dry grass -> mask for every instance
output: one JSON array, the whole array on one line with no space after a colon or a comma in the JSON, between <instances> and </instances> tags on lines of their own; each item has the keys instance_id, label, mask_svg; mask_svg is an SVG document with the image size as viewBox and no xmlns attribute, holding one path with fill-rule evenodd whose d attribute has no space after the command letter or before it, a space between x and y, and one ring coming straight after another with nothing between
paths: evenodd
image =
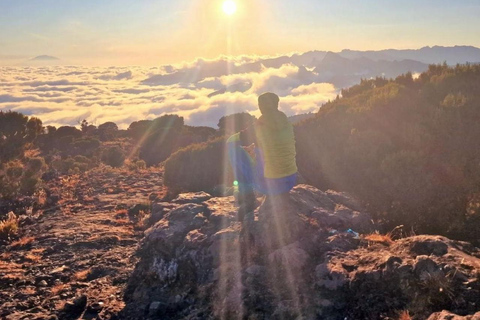
<instances>
[{"instance_id":1,"label":"dry grass","mask_svg":"<svg viewBox=\"0 0 480 320\"><path fill-rule=\"evenodd\" d=\"M0 283L4 282L2 281L17 280L22 279L24 276L25 270L22 266L21 264L18 264L7 260L7 261L0 260Z\"/></svg>"},{"instance_id":2,"label":"dry grass","mask_svg":"<svg viewBox=\"0 0 480 320\"><path fill-rule=\"evenodd\" d=\"M12 257L12 253L10 252L5 252L1 254L0 255L0 259L4 260L8 260Z\"/></svg>"},{"instance_id":3,"label":"dry grass","mask_svg":"<svg viewBox=\"0 0 480 320\"><path fill-rule=\"evenodd\" d=\"M80 281L85 281L91 272L91 269L85 269L87 270L80 271L75 273L73 277L74 277L75 280Z\"/></svg>"},{"instance_id":4,"label":"dry grass","mask_svg":"<svg viewBox=\"0 0 480 320\"><path fill-rule=\"evenodd\" d=\"M47 194L45 190L43 188L36 193L38 205L40 205L42 207L46 205L47 201Z\"/></svg>"},{"instance_id":5,"label":"dry grass","mask_svg":"<svg viewBox=\"0 0 480 320\"><path fill-rule=\"evenodd\" d=\"M27 158L31 158L40 156L41 153L39 149L28 149L24 151L24 157Z\"/></svg>"},{"instance_id":6,"label":"dry grass","mask_svg":"<svg viewBox=\"0 0 480 320\"><path fill-rule=\"evenodd\" d=\"M13 212L9 212L6 220L0 221L0 240L9 240L18 233L18 219L14 213Z\"/></svg>"},{"instance_id":7,"label":"dry grass","mask_svg":"<svg viewBox=\"0 0 480 320\"><path fill-rule=\"evenodd\" d=\"M36 291L35 287L26 287L21 289L20 288L20 293L24 294L25 295L33 295L37 292Z\"/></svg>"},{"instance_id":8,"label":"dry grass","mask_svg":"<svg viewBox=\"0 0 480 320\"><path fill-rule=\"evenodd\" d=\"M394 242L391 237L391 235L392 234L388 233L384 235L380 234L377 230L377 232L372 233L365 236L363 238L369 242L374 243L381 243L386 245L390 245Z\"/></svg>"},{"instance_id":9,"label":"dry grass","mask_svg":"<svg viewBox=\"0 0 480 320\"><path fill-rule=\"evenodd\" d=\"M114 221L115 225L119 226L122 225L127 225L131 223L130 220L124 218L122 219L115 219Z\"/></svg>"},{"instance_id":10,"label":"dry grass","mask_svg":"<svg viewBox=\"0 0 480 320\"><path fill-rule=\"evenodd\" d=\"M119 209L121 210L117 210L114 217L116 218L114 219L122 219L127 217L128 213L129 212L125 209Z\"/></svg>"},{"instance_id":11,"label":"dry grass","mask_svg":"<svg viewBox=\"0 0 480 320\"><path fill-rule=\"evenodd\" d=\"M140 210L138 216L138 221L135 223L134 228L136 230L146 230L148 227L148 214L142 210Z\"/></svg>"},{"instance_id":12,"label":"dry grass","mask_svg":"<svg viewBox=\"0 0 480 320\"><path fill-rule=\"evenodd\" d=\"M25 255L25 259L31 262L36 263L40 261L41 261L42 257L31 253L29 253Z\"/></svg>"},{"instance_id":13,"label":"dry grass","mask_svg":"<svg viewBox=\"0 0 480 320\"><path fill-rule=\"evenodd\" d=\"M51 291L54 296L59 294L62 293L63 290L65 290L66 286L65 284L59 284L52 287Z\"/></svg>"},{"instance_id":14,"label":"dry grass","mask_svg":"<svg viewBox=\"0 0 480 320\"><path fill-rule=\"evenodd\" d=\"M96 235L93 235L88 238L87 237L87 241L94 241L100 239L100 236L98 234L94 234Z\"/></svg>"},{"instance_id":15,"label":"dry grass","mask_svg":"<svg viewBox=\"0 0 480 320\"><path fill-rule=\"evenodd\" d=\"M43 248L35 248L37 249L32 249L30 252L33 254L40 254L42 253L47 249Z\"/></svg>"},{"instance_id":16,"label":"dry grass","mask_svg":"<svg viewBox=\"0 0 480 320\"><path fill-rule=\"evenodd\" d=\"M402 311L399 316L398 320L412 320L411 315L410 317L409 311L405 310L406 311Z\"/></svg>"},{"instance_id":17,"label":"dry grass","mask_svg":"<svg viewBox=\"0 0 480 320\"><path fill-rule=\"evenodd\" d=\"M441 272L433 273L425 272L420 275L420 285L423 289L428 290L429 293L436 298L440 298L442 295L446 295L449 299L453 301L455 297L454 292L452 280L451 281L452 274L445 275Z\"/></svg>"},{"instance_id":18,"label":"dry grass","mask_svg":"<svg viewBox=\"0 0 480 320\"><path fill-rule=\"evenodd\" d=\"M18 240L11 243L10 246L12 248L23 248L31 244L32 244L35 239L34 237L22 237L22 238Z\"/></svg>"}]
</instances>

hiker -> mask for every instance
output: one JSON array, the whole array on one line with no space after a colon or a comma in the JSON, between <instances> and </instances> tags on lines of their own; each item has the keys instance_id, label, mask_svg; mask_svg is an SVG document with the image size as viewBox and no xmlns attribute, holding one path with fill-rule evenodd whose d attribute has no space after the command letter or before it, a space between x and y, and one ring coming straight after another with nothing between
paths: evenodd
<instances>
[{"instance_id":1,"label":"hiker","mask_svg":"<svg viewBox=\"0 0 480 320\"><path fill-rule=\"evenodd\" d=\"M245 215L254 211L256 199L254 191L266 195L265 201L269 201L273 198L287 194L296 185L297 175L295 141L293 127L284 113L278 110L279 98L276 94L268 92L259 96L258 105L262 115L253 125L242 131L231 136L227 141L227 146L230 160L234 173L236 183L238 187L238 201L239 205L238 220L243 221ZM246 149L253 149L253 157ZM245 149L241 146L251 146Z\"/></svg>"}]
</instances>

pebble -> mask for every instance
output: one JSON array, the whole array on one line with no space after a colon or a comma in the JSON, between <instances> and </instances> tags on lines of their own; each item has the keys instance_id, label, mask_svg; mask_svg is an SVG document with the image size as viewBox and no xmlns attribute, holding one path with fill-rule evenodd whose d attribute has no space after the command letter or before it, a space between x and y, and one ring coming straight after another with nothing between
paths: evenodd
<instances>
[{"instance_id":1,"label":"pebble","mask_svg":"<svg viewBox=\"0 0 480 320\"><path fill-rule=\"evenodd\" d=\"M41 280L38 284L39 287L44 287L48 286L48 284L45 280Z\"/></svg>"},{"instance_id":2,"label":"pebble","mask_svg":"<svg viewBox=\"0 0 480 320\"><path fill-rule=\"evenodd\" d=\"M102 310L104 306L104 303L100 301L101 302L96 302L91 305L91 308L96 311Z\"/></svg>"}]
</instances>

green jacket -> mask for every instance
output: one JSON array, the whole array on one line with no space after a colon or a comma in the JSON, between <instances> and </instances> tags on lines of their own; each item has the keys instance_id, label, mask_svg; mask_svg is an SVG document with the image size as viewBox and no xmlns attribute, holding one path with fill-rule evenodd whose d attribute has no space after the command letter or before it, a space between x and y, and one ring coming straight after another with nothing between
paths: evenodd
<instances>
[{"instance_id":1,"label":"green jacket","mask_svg":"<svg viewBox=\"0 0 480 320\"><path fill-rule=\"evenodd\" d=\"M256 147L260 149L264 159L264 176L267 178L281 178L289 176L297 172L296 159L295 140L293 128L286 115L280 111L276 110L265 115L262 115L253 125L231 137L227 142L240 141L242 145L249 145L254 142Z\"/></svg>"}]
</instances>

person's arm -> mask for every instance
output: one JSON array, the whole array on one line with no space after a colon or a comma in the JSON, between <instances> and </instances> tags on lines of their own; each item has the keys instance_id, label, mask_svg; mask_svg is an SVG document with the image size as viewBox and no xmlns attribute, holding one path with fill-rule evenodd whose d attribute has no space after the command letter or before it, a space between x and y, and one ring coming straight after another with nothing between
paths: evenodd
<instances>
[{"instance_id":1,"label":"person's arm","mask_svg":"<svg viewBox=\"0 0 480 320\"><path fill-rule=\"evenodd\" d=\"M238 143L242 146L249 146L256 143L255 130L253 125L231 136L230 137L227 141L227 143Z\"/></svg>"},{"instance_id":2,"label":"person's arm","mask_svg":"<svg viewBox=\"0 0 480 320\"><path fill-rule=\"evenodd\" d=\"M245 129L239 132L239 136L240 142L242 146L250 146L251 144L255 144L256 146L256 137L255 128L253 124Z\"/></svg>"}]
</instances>

